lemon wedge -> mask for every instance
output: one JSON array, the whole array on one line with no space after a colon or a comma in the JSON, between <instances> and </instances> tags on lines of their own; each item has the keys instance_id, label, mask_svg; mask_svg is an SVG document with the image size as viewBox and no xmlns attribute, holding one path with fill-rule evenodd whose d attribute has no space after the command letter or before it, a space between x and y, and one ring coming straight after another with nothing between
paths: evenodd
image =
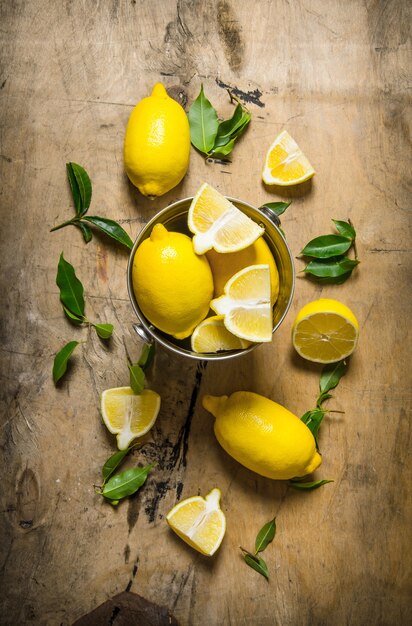
<instances>
[{"instance_id":1,"label":"lemon wedge","mask_svg":"<svg viewBox=\"0 0 412 626\"><path fill-rule=\"evenodd\" d=\"M355 349L358 341L359 331L359 325L355 316L347 306L337 300L329 299L320 299L309 303L300 310L293 324L292 333L292 342L299 355L308 360L320 363L332 363L348 357Z\"/></svg>"},{"instance_id":2,"label":"lemon wedge","mask_svg":"<svg viewBox=\"0 0 412 626\"><path fill-rule=\"evenodd\" d=\"M189 545L203 554L209 556L213 555L217 551L223 539L226 528L226 521L225 516L219 505L221 496L220 490L215 488L204 498L200 496L195 496L185 499L172 508L166 517L167 522L174 532Z\"/></svg>"},{"instance_id":3,"label":"lemon wedge","mask_svg":"<svg viewBox=\"0 0 412 626\"><path fill-rule=\"evenodd\" d=\"M188 227L194 235L192 242L196 254L202 254L213 248L218 252L225 253L234 252L245 248L250 245L263 234L264 229L247 216L216 190L207 183L204 183L197 192L189 208L188 217Z\"/></svg>"},{"instance_id":4,"label":"lemon wedge","mask_svg":"<svg viewBox=\"0 0 412 626\"><path fill-rule=\"evenodd\" d=\"M159 394L149 389L144 389L141 393L136 395L130 387L119 387L105 390L102 394L101 399L101 410L103 421L111 434L117 434L117 445L120 450L124 450L128 447L132 440L145 434L151 429L155 422L159 412L161 400Z\"/></svg>"},{"instance_id":5,"label":"lemon wedge","mask_svg":"<svg viewBox=\"0 0 412 626\"><path fill-rule=\"evenodd\" d=\"M266 184L283 186L294 185L301 183L311 178L315 173L314 169L295 141L287 131L282 131L276 138L267 152L264 166L262 174L262 179Z\"/></svg>"},{"instance_id":6,"label":"lemon wedge","mask_svg":"<svg viewBox=\"0 0 412 626\"><path fill-rule=\"evenodd\" d=\"M201 353L215 353L221 351L235 350L242 349L249 347L251 343L232 334L225 326L223 320L223 316L213 316L208 318L199 324L194 331L191 337L191 347L194 352Z\"/></svg>"},{"instance_id":7,"label":"lemon wedge","mask_svg":"<svg viewBox=\"0 0 412 626\"><path fill-rule=\"evenodd\" d=\"M273 318L272 314L271 297L270 269L268 264L260 264L246 267L235 274L226 284L224 288L224 295L211 301L210 306L218 315L224 315L224 326L232 333L242 339L254 342L269 342L272 338Z\"/></svg>"}]
</instances>

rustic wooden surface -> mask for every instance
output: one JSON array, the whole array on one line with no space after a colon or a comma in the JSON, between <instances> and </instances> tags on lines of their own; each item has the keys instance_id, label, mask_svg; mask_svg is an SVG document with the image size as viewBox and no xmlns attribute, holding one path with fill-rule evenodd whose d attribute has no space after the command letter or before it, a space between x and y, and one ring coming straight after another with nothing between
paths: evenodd
<instances>
[{"instance_id":1,"label":"rustic wooden surface","mask_svg":"<svg viewBox=\"0 0 412 626\"><path fill-rule=\"evenodd\" d=\"M110 0L104 1L4 0L1 4L1 264L2 515L1 568L2 624L68 625L108 598L127 589L168 607L182 625L397 625L411 623L411 487L410 262L410 41L411 5L405 0L339 2L335 0L179 1ZM329 230L331 218L351 218L358 232L359 272L343 286L321 287L298 277L292 310L271 343L232 363L196 365L159 350L148 383L162 394L162 410L143 450L134 454L131 463L154 459L159 464L141 493L113 510L94 491L103 462L116 449L99 418L99 395L106 387L128 384L125 348L136 358L142 346L130 328L134 320L126 289L127 253L98 236L87 246L73 228L50 234L49 228L71 215L72 207L65 171L66 160L82 163L93 179L92 213L119 220L133 237L156 211L179 198L192 195L204 180L255 205L280 198L278 191L265 190L260 177L263 156L272 139L285 127L299 142L318 172L312 183L282 193L294 201L281 222L295 256L308 239ZM324 461L316 476L335 480L312 494L291 493L284 484L257 477L227 456L214 440L212 418L201 408L200 395L246 389L266 394L300 415L315 401L320 368L303 363L293 352L289 336L294 316L303 304L322 295L336 297L351 306L361 323L360 344L334 397L333 407L346 413L328 416L319 438ZM249 105L254 120L228 165L208 164L192 150L189 173L181 184L162 198L149 202L127 183L122 164L122 142L130 109L160 80L180 101L192 103L202 80L207 94L223 116L232 109L224 86L231 86ZM219 485L227 518L227 535L217 556L209 560L191 550L170 532L163 517L179 498L206 492ZM87 313L91 319L115 323L115 335L108 345L85 330L72 327L63 316L54 279L60 252L74 265L85 287ZM256 531L276 513L278 536L265 554L271 574L269 584L241 562L239 546L252 547ZM66 379L56 390L50 377L54 353L69 339L84 339Z\"/></svg>"}]
</instances>

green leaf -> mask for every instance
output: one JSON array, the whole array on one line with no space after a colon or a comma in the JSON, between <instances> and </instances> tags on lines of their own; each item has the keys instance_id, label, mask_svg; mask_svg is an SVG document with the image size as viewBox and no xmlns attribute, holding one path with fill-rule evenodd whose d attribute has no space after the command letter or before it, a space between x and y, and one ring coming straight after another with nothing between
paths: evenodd
<instances>
[{"instance_id":1,"label":"green leaf","mask_svg":"<svg viewBox=\"0 0 412 626\"><path fill-rule=\"evenodd\" d=\"M210 153L210 156L214 158L224 157L228 156L233 149L236 139L236 138L231 139L227 144L216 149L217 150L213 149Z\"/></svg>"},{"instance_id":2,"label":"green leaf","mask_svg":"<svg viewBox=\"0 0 412 626\"><path fill-rule=\"evenodd\" d=\"M89 176L83 167L75 163L72 162L67 165L69 165L74 176L78 187L80 198L80 211L78 211L76 207L76 212L80 217L84 215L88 210L90 206L92 194L92 188L91 181ZM70 176L69 179L70 182Z\"/></svg>"},{"instance_id":3,"label":"green leaf","mask_svg":"<svg viewBox=\"0 0 412 626\"><path fill-rule=\"evenodd\" d=\"M276 518L272 518L274 519L265 524L259 532L256 538L255 543L255 554L264 551L268 545L272 542L275 536L276 532Z\"/></svg>"},{"instance_id":4,"label":"green leaf","mask_svg":"<svg viewBox=\"0 0 412 626\"><path fill-rule=\"evenodd\" d=\"M214 150L218 147L226 145L230 140L234 131L243 124L243 108L241 104L237 104L232 117L219 123L215 141L214 144Z\"/></svg>"},{"instance_id":5,"label":"green leaf","mask_svg":"<svg viewBox=\"0 0 412 626\"><path fill-rule=\"evenodd\" d=\"M89 226L83 222L79 221L78 222L74 222L73 224L78 227L81 231L85 242L88 243L91 241L92 237L92 232Z\"/></svg>"},{"instance_id":6,"label":"green leaf","mask_svg":"<svg viewBox=\"0 0 412 626\"><path fill-rule=\"evenodd\" d=\"M315 238L308 243L301 252L302 255L317 258L327 258L343 254L352 246L352 240L342 236L332 234L330 235L323 235Z\"/></svg>"},{"instance_id":7,"label":"green leaf","mask_svg":"<svg viewBox=\"0 0 412 626\"><path fill-rule=\"evenodd\" d=\"M356 232L353 226L349 223L345 221L337 220L333 219L332 221L334 222L336 229L342 236L355 240L356 236Z\"/></svg>"},{"instance_id":8,"label":"green leaf","mask_svg":"<svg viewBox=\"0 0 412 626\"><path fill-rule=\"evenodd\" d=\"M352 274L352 270L351 270L339 276L335 277L311 277L317 282L323 284L335 284L337 285L342 284L348 280Z\"/></svg>"},{"instance_id":9,"label":"green leaf","mask_svg":"<svg viewBox=\"0 0 412 626\"><path fill-rule=\"evenodd\" d=\"M62 252L61 254L57 270L56 282L60 290L60 299L63 305L72 313L79 317L84 317L84 312L85 306L83 294L83 286L79 279L76 276L75 271L72 265L64 259Z\"/></svg>"},{"instance_id":10,"label":"green leaf","mask_svg":"<svg viewBox=\"0 0 412 626\"><path fill-rule=\"evenodd\" d=\"M103 339L108 339L112 336L113 330L113 325L108 323L106 324L93 324L94 327L98 336Z\"/></svg>"},{"instance_id":11,"label":"green leaf","mask_svg":"<svg viewBox=\"0 0 412 626\"><path fill-rule=\"evenodd\" d=\"M113 473L120 465L125 457L130 451L131 447L124 450L118 451L108 458L104 465L102 469L102 473L104 484L108 479Z\"/></svg>"},{"instance_id":12,"label":"green leaf","mask_svg":"<svg viewBox=\"0 0 412 626\"><path fill-rule=\"evenodd\" d=\"M290 486L297 490L308 491L316 489L325 484L330 483L335 481L331 480L322 480L306 482L300 482L296 481L292 480L288 481Z\"/></svg>"},{"instance_id":13,"label":"green leaf","mask_svg":"<svg viewBox=\"0 0 412 626\"><path fill-rule=\"evenodd\" d=\"M65 373L67 369L67 364L70 357L79 342L75 341L71 341L66 344L55 356L52 370L53 378L55 384L60 380Z\"/></svg>"},{"instance_id":14,"label":"green leaf","mask_svg":"<svg viewBox=\"0 0 412 626\"><path fill-rule=\"evenodd\" d=\"M144 372L140 365L135 364L133 365L128 365L129 369L130 377L130 386L135 394L140 394L144 388L145 376Z\"/></svg>"},{"instance_id":15,"label":"green leaf","mask_svg":"<svg viewBox=\"0 0 412 626\"><path fill-rule=\"evenodd\" d=\"M322 406L322 403L329 399L333 397L332 394L328 393L321 393L318 398L316 404L317 408L322 409L321 404Z\"/></svg>"},{"instance_id":16,"label":"green leaf","mask_svg":"<svg viewBox=\"0 0 412 626\"><path fill-rule=\"evenodd\" d=\"M267 208L274 212L277 216L279 216L283 214L290 205L291 201L287 202L271 202L263 204L260 208L260 209Z\"/></svg>"},{"instance_id":17,"label":"green leaf","mask_svg":"<svg viewBox=\"0 0 412 626\"><path fill-rule=\"evenodd\" d=\"M251 114L247 111L239 104L238 104L233 115L230 119L220 122L213 148L213 152L221 153L220 148L234 142L244 131L250 122L251 118Z\"/></svg>"},{"instance_id":18,"label":"green leaf","mask_svg":"<svg viewBox=\"0 0 412 626\"><path fill-rule=\"evenodd\" d=\"M321 394L324 394L335 388L338 384L342 377L346 374L347 370L348 364L346 360L341 360L341 361L324 366L321 373L319 386Z\"/></svg>"},{"instance_id":19,"label":"green leaf","mask_svg":"<svg viewBox=\"0 0 412 626\"><path fill-rule=\"evenodd\" d=\"M82 201L81 199L79 187L72 167L72 163L68 162L70 163L66 163L66 171L70 186L74 203L76 215L79 216L81 215L82 205Z\"/></svg>"},{"instance_id":20,"label":"green leaf","mask_svg":"<svg viewBox=\"0 0 412 626\"><path fill-rule=\"evenodd\" d=\"M154 358L155 352L155 343L149 343L151 344L146 343L143 347L142 352L139 359L138 364L144 372L148 369L152 362Z\"/></svg>"},{"instance_id":21,"label":"green leaf","mask_svg":"<svg viewBox=\"0 0 412 626\"><path fill-rule=\"evenodd\" d=\"M85 321L84 317L80 317L77 315L71 312L67 307L63 305L63 309L66 316L72 323L76 325L80 325Z\"/></svg>"},{"instance_id":22,"label":"green leaf","mask_svg":"<svg viewBox=\"0 0 412 626\"><path fill-rule=\"evenodd\" d=\"M263 558L259 556L251 554L251 553L241 548L244 554L243 555L244 560L247 564L250 567L269 580L269 574L267 565Z\"/></svg>"},{"instance_id":23,"label":"green leaf","mask_svg":"<svg viewBox=\"0 0 412 626\"><path fill-rule=\"evenodd\" d=\"M208 155L213 148L219 124L217 114L214 108L204 94L202 83L199 95L190 108L188 115L190 130L191 144L201 152Z\"/></svg>"},{"instance_id":24,"label":"green leaf","mask_svg":"<svg viewBox=\"0 0 412 626\"><path fill-rule=\"evenodd\" d=\"M354 268L359 264L359 261L344 257L337 260L331 260L327 259L323 260L313 260L308 263L304 270L307 273L317 277L321 277L334 278L343 276L349 272L351 273Z\"/></svg>"},{"instance_id":25,"label":"green leaf","mask_svg":"<svg viewBox=\"0 0 412 626\"><path fill-rule=\"evenodd\" d=\"M92 224L107 235L114 239L125 246L130 250L133 246L133 242L125 230L115 221L110 219L104 218L97 216L85 216L83 219Z\"/></svg>"},{"instance_id":26,"label":"green leaf","mask_svg":"<svg viewBox=\"0 0 412 626\"><path fill-rule=\"evenodd\" d=\"M300 418L306 425L312 433L316 439L318 431L325 414L327 411L320 409L315 409L308 411Z\"/></svg>"},{"instance_id":27,"label":"green leaf","mask_svg":"<svg viewBox=\"0 0 412 626\"><path fill-rule=\"evenodd\" d=\"M148 474L154 466L154 464L150 464L150 465L128 469L111 477L104 486L102 491L102 495L109 500L120 500L137 492L145 482Z\"/></svg>"}]
</instances>

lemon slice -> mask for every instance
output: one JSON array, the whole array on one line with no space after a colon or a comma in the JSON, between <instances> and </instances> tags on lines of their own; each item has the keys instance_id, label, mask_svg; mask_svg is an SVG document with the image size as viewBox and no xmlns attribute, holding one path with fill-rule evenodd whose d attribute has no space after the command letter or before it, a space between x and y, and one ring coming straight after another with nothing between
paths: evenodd
<instances>
[{"instance_id":1,"label":"lemon slice","mask_svg":"<svg viewBox=\"0 0 412 626\"><path fill-rule=\"evenodd\" d=\"M198 254L202 254L213 248L218 252L225 253L234 252L245 248L253 243L264 232L264 228L257 224L247 216L216 190L205 182L197 192L189 208L188 217L188 227L194 235L193 240L194 251Z\"/></svg>"},{"instance_id":2,"label":"lemon slice","mask_svg":"<svg viewBox=\"0 0 412 626\"><path fill-rule=\"evenodd\" d=\"M158 415L161 401L158 393L148 389L144 389L140 394L136 395L130 387L119 387L105 390L102 394L101 399L101 411L103 420L109 431L113 434L117 434L117 445L120 451L127 448L133 439L140 437L147 433L154 424Z\"/></svg>"},{"instance_id":3,"label":"lemon slice","mask_svg":"<svg viewBox=\"0 0 412 626\"><path fill-rule=\"evenodd\" d=\"M268 264L261 264L247 267L239 271L225 284L224 295L211 301L210 306L218 315L224 315L224 326L232 333L238 337L253 342L269 342L272 338L273 319L271 301L270 269Z\"/></svg>"},{"instance_id":4,"label":"lemon slice","mask_svg":"<svg viewBox=\"0 0 412 626\"><path fill-rule=\"evenodd\" d=\"M189 545L205 555L211 556L217 551L223 539L226 528L226 521L225 516L219 505L221 494L220 490L215 488L204 498L200 496L194 496L184 500L179 503L167 514L166 519L169 525L178 536Z\"/></svg>"},{"instance_id":5,"label":"lemon slice","mask_svg":"<svg viewBox=\"0 0 412 626\"><path fill-rule=\"evenodd\" d=\"M358 341L359 325L355 316L347 306L337 300L329 299L319 299L304 306L299 312L293 324L292 333L292 342L299 355L310 361L321 363L332 363L348 357L355 349Z\"/></svg>"},{"instance_id":6,"label":"lemon slice","mask_svg":"<svg viewBox=\"0 0 412 626\"><path fill-rule=\"evenodd\" d=\"M275 140L268 150L262 174L263 181L270 186L275 184L280 186L295 185L303 182L311 178L315 173L314 169L295 141L287 131L282 131Z\"/></svg>"},{"instance_id":7,"label":"lemon slice","mask_svg":"<svg viewBox=\"0 0 412 626\"><path fill-rule=\"evenodd\" d=\"M223 320L223 316L213 316L208 318L199 324L194 331L191 337L191 346L193 351L199 353L215 353L221 351L234 350L247 348L251 343L232 334L225 326Z\"/></svg>"}]
</instances>

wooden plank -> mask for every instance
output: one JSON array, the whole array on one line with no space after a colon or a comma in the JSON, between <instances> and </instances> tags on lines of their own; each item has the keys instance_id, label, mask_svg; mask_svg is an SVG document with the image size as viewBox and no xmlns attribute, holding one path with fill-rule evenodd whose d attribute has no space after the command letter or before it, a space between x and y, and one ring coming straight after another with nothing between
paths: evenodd
<instances>
[{"instance_id":1,"label":"wooden plank","mask_svg":"<svg viewBox=\"0 0 412 626\"><path fill-rule=\"evenodd\" d=\"M361 3L311 0L294 2L160 1L59 3L37 0L4 3L1 10L3 61L0 72L1 140L2 325L1 338L3 488L1 492L3 539L1 553L2 624L68 625L110 597L127 589L169 608L182 625L226 624L267 626L397 624L410 622L411 569L410 546L411 491L410 430L411 381L407 340L410 314L410 6L401 0ZM360 270L343 286L320 287L298 276L292 309L271 343L231 363L195 364L159 349L148 383L162 394L162 411L144 446L127 463L156 460L158 464L141 493L113 510L94 490L103 462L116 448L99 417L99 395L105 388L127 384L126 348L136 359L142 346L132 330L134 319L126 288L127 253L98 236L86 247L79 232L68 228L49 235L49 230L73 211L64 166L69 159L85 165L93 180L92 212L119 220L133 238L148 219L172 201L192 195L203 181L256 205L285 196L294 200L281 221L294 257L309 239L330 229L332 218L351 218L356 228ZM224 394L243 388L271 397L301 416L315 401L320 368L303 362L293 352L289 336L294 316L304 303L321 296L336 297L351 306L361 324L360 344L330 406L342 412L327 416L319 438L324 461L316 476L335 480L314 493L303 494L249 472L226 455L214 439L212 419L200 405L203 393ZM231 164L208 163L192 150L189 172L182 183L163 197L149 202L127 182L121 161L124 131L132 106L160 80L182 101L193 102L202 81L207 94L223 117L232 111L225 85L237 90L252 112L252 124L235 149ZM171 533L163 517L179 498L206 492L219 485L229 528L221 549L212 560L198 555ZM294 136L318 171L312 183L292 189L270 191L259 180L266 147L284 127ZM107 345L85 329L72 328L62 315L55 278L58 258L62 249L85 285L87 313L92 320L115 323L115 336ZM275 540L265 553L272 579L268 583L242 563L239 545L252 549L257 530L276 514L278 530ZM51 379L52 356L68 339L86 340L78 350L66 380L56 390Z\"/></svg>"}]
</instances>

